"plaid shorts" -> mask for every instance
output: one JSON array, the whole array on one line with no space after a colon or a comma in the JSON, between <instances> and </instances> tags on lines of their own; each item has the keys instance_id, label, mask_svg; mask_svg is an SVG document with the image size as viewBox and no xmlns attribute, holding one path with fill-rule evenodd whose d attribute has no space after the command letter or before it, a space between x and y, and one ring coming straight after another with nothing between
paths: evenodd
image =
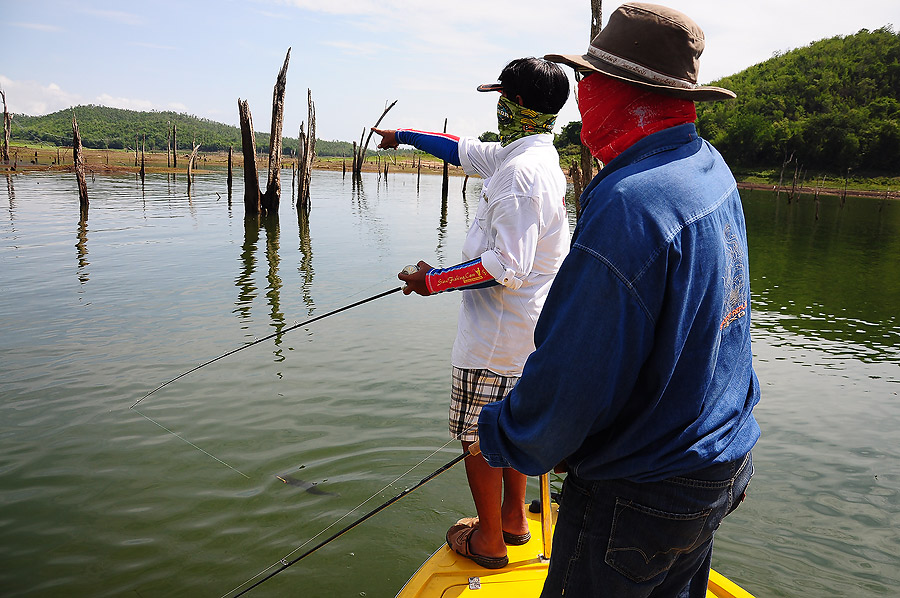
<instances>
[{"instance_id":1,"label":"plaid shorts","mask_svg":"<svg viewBox=\"0 0 900 598\"><path fill-rule=\"evenodd\" d=\"M512 389L518 381L519 377L500 376L486 369L462 369L453 367L452 372L451 401L449 416L449 426L451 437L470 442L477 440L477 422L482 407L486 404L502 400Z\"/></svg>"}]
</instances>

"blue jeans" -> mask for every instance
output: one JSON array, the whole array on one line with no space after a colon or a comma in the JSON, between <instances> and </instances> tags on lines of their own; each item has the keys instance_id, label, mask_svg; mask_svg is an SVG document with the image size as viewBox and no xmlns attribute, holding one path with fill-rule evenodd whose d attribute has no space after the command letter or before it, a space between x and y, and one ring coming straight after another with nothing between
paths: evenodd
<instances>
[{"instance_id":1,"label":"blue jeans","mask_svg":"<svg viewBox=\"0 0 900 598\"><path fill-rule=\"evenodd\" d=\"M662 597L669 598L705 598L709 573L714 535L723 518L738 506L753 473L752 459L749 452L744 458L727 463L715 465L685 476L673 477L659 482L637 483L624 480L589 481L569 473L564 483L548 573L541 597L610 598Z\"/></svg>"}]
</instances>

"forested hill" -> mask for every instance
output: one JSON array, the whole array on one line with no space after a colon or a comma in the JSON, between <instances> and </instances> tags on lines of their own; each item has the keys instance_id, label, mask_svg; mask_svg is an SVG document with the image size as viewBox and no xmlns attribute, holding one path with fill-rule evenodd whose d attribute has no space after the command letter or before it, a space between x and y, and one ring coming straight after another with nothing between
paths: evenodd
<instances>
[{"instance_id":1,"label":"forested hill","mask_svg":"<svg viewBox=\"0 0 900 598\"><path fill-rule=\"evenodd\" d=\"M240 128L181 113L169 112L145 112L91 105L86 105L63 110L44 116L31 116L16 114L12 116L11 136L12 140L48 143L61 146L69 146L72 142L72 114L76 114L84 147L100 149L107 148L115 149L134 148L136 138L139 146L146 136L146 150L165 151L172 125L176 125L178 149L191 151L193 142L200 143L203 151L227 150L231 145L237 152L241 151ZM320 156L352 156L352 144L348 142L317 140L316 151ZM270 134L256 132L257 148L258 152L268 152ZM297 149L297 138L284 137L284 154Z\"/></svg>"},{"instance_id":2,"label":"forested hill","mask_svg":"<svg viewBox=\"0 0 900 598\"><path fill-rule=\"evenodd\" d=\"M712 142L733 167L780 167L787 158L808 171L845 172L900 175L900 35L890 27L822 40L774 57L734 75L712 82L737 92L737 100L697 103L699 133ZM148 149L165 150L172 123L177 125L179 149L190 151L193 140L201 144L204 151L226 150L230 146L240 150L239 128L175 112L141 112L89 105L80 106L39 117L12 115L12 139L70 146L72 111L76 113L84 145L93 148L134 148L135 140L145 137ZM322 156L352 155L350 142L317 140L317 153ZM577 144L580 122L566 124L556 142L565 156L569 144ZM258 151L268 151L269 134L256 133ZM285 154L297 149L297 138L285 137Z\"/></svg>"},{"instance_id":3,"label":"forested hill","mask_svg":"<svg viewBox=\"0 0 900 598\"><path fill-rule=\"evenodd\" d=\"M780 55L713 83L737 92L737 100L698 104L698 128L703 136L714 144L733 166L778 166L792 154L802 168L844 173L849 168L856 172L900 174L900 35L889 26L874 31L862 30L854 35L833 37Z\"/></svg>"}]
</instances>

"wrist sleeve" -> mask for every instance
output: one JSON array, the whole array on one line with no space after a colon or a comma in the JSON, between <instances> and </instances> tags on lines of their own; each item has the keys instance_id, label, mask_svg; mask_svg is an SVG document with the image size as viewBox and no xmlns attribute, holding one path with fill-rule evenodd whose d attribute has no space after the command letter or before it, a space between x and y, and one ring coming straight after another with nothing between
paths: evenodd
<instances>
[{"instance_id":1,"label":"wrist sleeve","mask_svg":"<svg viewBox=\"0 0 900 598\"><path fill-rule=\"evenodd\" d=\"M428 290L433 294L448 291L463 289L467 290L487 287L499 284L482 264L481 257L477 259L444 269L433 268L427 272L425 280Z\"/></svg>"},{"instance_id":2,"label":"wrist sleeve","mask_svg":"<svg viewBox=\"0 0 900 598\"><path fill-rule=\"evenodd\" d=\"M419 149L457 166L461 166L458 147L459 137L443 133L427 132L409 129L397 129L396 134L396 139L400 143L414 146Z\"/></svg>"}]
</instances>

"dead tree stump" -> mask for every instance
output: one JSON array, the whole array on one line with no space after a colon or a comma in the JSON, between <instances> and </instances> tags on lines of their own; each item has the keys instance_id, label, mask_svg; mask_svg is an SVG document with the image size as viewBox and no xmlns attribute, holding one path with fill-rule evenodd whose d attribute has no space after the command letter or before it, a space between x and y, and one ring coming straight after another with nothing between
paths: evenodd
<instances>
[{"instance_id":1,"label":"dead tree stump","mask_svg":"<svg viewBox=\"0 0 900 598\"><path fill-rule=\"evenodd\" d=\"M11 117L7 109L6 96L4 91L0 88L0 97L2 97L3 109L3 135L2 139L3 143L2 148L2 159L4 163L8 164L10 160L9 156L9 152L11 129Z\"/></svg>"},{"instance_id":2,"label":"dead tree stump","mask_svg":"<svg viewBox=\"0 0 900 598\"><path fill-rule=\"evenodd\" d=\"M227 190L229 198L230 198L232 194L233 172L233 146L230 146L228 154L227 173Z\"/></svg>"},{"instance_id":3,"label":"dead tree stump","mask_svg":"<svg viewBox=\"0 0 900 598\"><path fill-rule=\"evenodd\" d=\"M190 193L191 188L193 181L193 170L198 152L201 144L197 144L193 149L191 154L189 158L187 169L187 185L188 193Z\"/></svg>"},{"instance_id":4,"label":"dead tree stump","mask_svg":"<svg viewBox=\"0 0 900 598\"><path fill-rule=\"evenodd\" d=\"M291 49L288 48L283 65L277 77L273 94L272 117L270 134L268 174L266 191L261 198L261 209L264 214L273 214L277 213L280 201L281 189L280 174L281 164L284 99L286 87L286 76L290 58Z\"/></svg>"},{"instance_id":5,"label":"dead tree stump","mask_svg":"<svg viewBox=\"0 0 900 598\"><path fill-rule=\"evenodd\" d=\"M449 186L449 172L448 163L445 159L443 162L442 179L442 198L446 200L448 196ZM446 117L445 119L443 131L446 135L447 131L447 127L448 121Z\"/></svg>"},{"instance_id":6,"label":"dead tree stump","mask_svg":"<svg viewBox=\"0 0 900 598\"><path fill-rule=\"evenodd\" d=\"M73 127L73 157L75 174L78 186L80 207L84 215L88 207L89 203L84 170L85 166L84 153L76 117L73 112L72 129Z\"/></svg>"},{"instance_id":7,"label":"dead tree stump","mask_svg":"<svg viewBox=\"0 0 900 598\"><path fill-rule=\"evenodd\" d=\"M315 156L316 134L316 116L315 105L312 99L311 90L308 89L308 118L304 132L302 123L299 134L300 144L298 155L299 166L298 171L298 197L297 206L304 209L309 209L311 172Z\"/></svg>"},{"instance_id":8,"label":"dead tree stump","mask_svg":"<svg viewBox=\"0 0 900 598\"><path fill-rule=\"evenodd\" d=\"M371 127L368 134L363 144L363 138L365 135L365 129L364 129L360 139L360 144L358 148L354 148L354 167L353 174L357 177L361 176L362 168L366 158L367 148L373 134ZM387 113L397 104L397 99L387 106L375 124L374 128L378 127Z\"/></svg>"},{"instance_id":9,"label":"dead tree stump","mask_svg":"<svg viewBox=\"0 0 900 598\"><path fill-rule=\"evenodd\" d=\"M238 98L238 105L241 129L243 161L244 165L244 197L245 213L250 214L259 214L261 200L259 186L257 165L255 160L256 150L256 145L252 122L252 118L247 101L242 101Z\"/></svg>"},{"instance_id":10,"label":"dead tree stump","mask_svg":"<svg viewBox=\"0 0 900 598\"><path fill-rule=\"evenodd\" d=\"M582 145L580 155L581 170L580 177L582 184L586 186L593 177L593 157L586 145ZM602 26L602 0L591 0L590 4L592 13L589 44L599 33Z\"/></svg>"},{"instance_id":11,"label":"dead tree stump","mask_svg":"<svg viewBox=\"0 0 900 598\"><path fill-rule=\"evenodd\" d=\"M265 194L261 193L256 162L256 141L248 102L238 98L238 106L241 126L242 148L244 163L244 200L246 215L276 215L280 199L280 175L284 94L286 85L286 76L290 55L289 48L282 68L279 73L273 94L273 106L270 142L268 182Z\"/></svg>"},{"instance_id":12,"label":"dead tree stump","mask_svg":"<svg viewBox=\"0 0 900 598\"><path fill-rule=\"evenodd\" d=\"M177 125L173 123L172 132L172 167L177 169Z\"/></svg>"}]
</instances>

